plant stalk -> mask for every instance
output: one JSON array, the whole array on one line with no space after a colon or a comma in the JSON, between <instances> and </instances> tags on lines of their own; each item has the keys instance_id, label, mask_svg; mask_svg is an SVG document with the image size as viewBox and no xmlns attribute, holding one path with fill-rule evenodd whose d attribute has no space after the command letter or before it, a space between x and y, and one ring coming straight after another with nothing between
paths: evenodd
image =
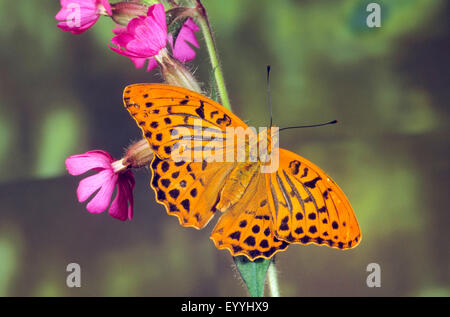
<instances>
[{"instance_id":1,"label":"plant stalk","mask_svg":"<svg viewBox=\"0 0 450 317\"><path fill-rule=\"evenodd\" d=\"M268 284L270 291L272 297L280 297L278 281L277 275L277 271L274 260L273 259L271 263L269 266L267 274Z\"/></svg>"},{"instance_id":2,"label":"plant stalk","mask_svg":"<svg viewBox=\"0 0 450 317\"><path fill-rule=\"evenodd\" d=\"M215 43L213 37L212 30L209 21L206 10L202 4L200 0L196 0L196 4L199 11L198 22L202 31L207 48L216 83L222 105L226 108L231 111L231 105L225 83L221 66L219 62L218 56L216 52L216 48Z\"/></svg>"}]
</instances>

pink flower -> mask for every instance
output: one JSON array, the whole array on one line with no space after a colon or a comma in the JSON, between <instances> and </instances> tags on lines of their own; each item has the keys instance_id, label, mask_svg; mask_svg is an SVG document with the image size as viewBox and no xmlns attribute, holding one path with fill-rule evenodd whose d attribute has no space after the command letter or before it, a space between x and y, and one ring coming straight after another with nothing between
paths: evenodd
<instances>
[{"instance_id":1,"label":"pink flower","mask_svg":"<svg viewBox=\"0 0 450 317\"><path fill-rule=\"evenodd\" d=\"M74 34L78 34L82 33L96 23L100 15L105 15L112 16L112 10L108 0L60 0L62 8L57 14L55 18L60 21L57 26L63 30L72 32Z\"/></svg>"},{"instance_id":2,"label":"pink flower","mask_svg":"<svg viewBox=\"0 0 450 317\"><path fill-rule=\"evenodd\" d=\"M174 46L172 45L172 36L167 34L166 18L164 8L162 4L155 4L150 7L146 16L139 16L131 20L126 27L114 29L113 32L116 34L111 41L116 47L110 46L112 50L131 59L137 68L142 68L148 60L147 71L149 71L157 66L157 60L167 53L166 47L168 39L173 48L173 56L183 62L191 60L195 57L195 51L190 47L188 43L198 48L199 46L194 33L199 30L198 26L194 23L192 19L188 19L180 31Z\"/></svg>"},{"instance_id":3,"label":"pink flower","mask_svg":"<svg viewBox=\"0 0 450 317\"><path fill-rule=\"evenodd\" d=\"M114 158L105 151L97 150L84 153L85 154L73 155L66 159L66 168L71 175L80 175L92 170L99 172L80 181L77 191L77 195L79 202L83 202L96 193L86 207L89 212L94 213L100 213L105 211L109 206L109 214L113 217L124 221L128 219L131 220L133 215L133 196L132 192L135 185L134 177L131 171L116 171L113 166ZM118 190L115 197L111 204L111 199L116 185Z\"/></svg>"},{"instance_id":4,"label":"pink flower","mask_svg":"<svg viewBox=\"0 0 450 317\"><path fill-rule=\"evenodd\" d=\"M196 53L195 52L190 45L194 46L194 47L198 48L200 47L195 35L195 32L199 31L200 29L190 17L183 25L178 35L174 45L172 44L173 40L171 35L169 36L169 40L173 48L173 56L179 60L184 63L184 62L189 61L195 58Z\"/></svg>"}]
</instances>

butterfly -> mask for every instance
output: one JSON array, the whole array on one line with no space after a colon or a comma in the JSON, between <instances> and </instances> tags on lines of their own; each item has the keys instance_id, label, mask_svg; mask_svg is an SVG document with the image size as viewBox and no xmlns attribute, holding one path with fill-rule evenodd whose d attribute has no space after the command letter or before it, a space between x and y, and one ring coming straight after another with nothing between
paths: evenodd
<instances>
[{"instance_id":1,"label":"butterfly","mask_svg":"<svg viewBox=\"0 0 450 317\"><path fill-rule=\"evenodd\" d=\"M227 249L234 256L243 255L252 260L259 258L270 258L276 253L284 250L291 244L318 244L340 249L348 249L357 246L361 239L361 231L354 212L344 193L332 179L318 167L304 158L285 149L279 149L278 155L279 167L270 173L261 173L262 160L250 161L247 154L244 160L224 161L173 159L174 150L178 150L183 139L179 130L190 132L190 137L184 147L189 147L193 155L209 150L224 157L237 151L237 146L223 146L224 142L231 139L228 128L243 129L249 128L241 119L218 103L198 93L179 87L163 84L135 84L125 87L123 95L124 105L142 131L144 137L155 154L150 165L152 172L151 186L155 192L157 202L164 205L168 214L176 216L182 226L203 229L217 212L221 215L210 236L218 249ZM264 139L269 143L273 141L267 132L264 137L261 132L256 137L258 143ZM201 129L195 128L200 121ZM223 153L216 153L220 147Z\"/></svg>"}]
</instances>

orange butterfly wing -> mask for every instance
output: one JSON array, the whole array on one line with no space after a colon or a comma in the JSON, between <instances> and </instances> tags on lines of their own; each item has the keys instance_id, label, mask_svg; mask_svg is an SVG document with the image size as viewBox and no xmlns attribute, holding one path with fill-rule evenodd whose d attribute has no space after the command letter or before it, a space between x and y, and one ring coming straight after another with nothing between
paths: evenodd
<instances>
[{"instance_id":1,"label":"orange butterfly wing","mask_svg":"<svg viewBox=\"0 0 450 317\"><path fill-rule=\"evenodd\" d=\"M247 127L243 121L219 104L202 95L180 87L161 84L136 84L125 87L123 97L125 106L134 118L155 154L151 164L152 178L151 185L156 194L157 201L165 206L168 214L177 216L181 225L201 229L208 223L215 213L215 206L220 192L229 173L236 164L232 163L209 163L204 160L199 162L189 160L176 162L171 159L172 150L181 142L181 138L189 134L193 140L187 144L194 154L202 152L207 147L220 148L223 144L223 140L227 138L226 127ZM236 150L224 148L222 152L225 157L227 152ZM201 131L195 130L195 125L200 123L202 127ZM180 133L174 137L174 130L180 131ZM204 138L198 143L200 137Z\"/></svg>"},{"instance_id":2,"label":"orange butterfly wing","mask_svg":"<svg viewBox=\"0 0 450 317\"><path fill-rule=\"evenodd\" d=\"M124 90L123 97L125 106L140 127L144 136L158 156L164 159L171 158L171 152L175 144L179 143L179 139L173 137L179 130L184 136L189 132L195 142L200 136L204 139L201 144L192 145L192 151L201 151L200 146L221 146L227 136L226 127L238 127L247 128L246 124L234 114L216 102L202 95L184 88L162 84L135 84L127 86ZM202 124L202 131L194 130L196 124Z\"/></svg>"},{"instance_id":3,"label":"orange butterfly wing","mask_svg":"<svg viewBox=\"0 0 450 317\"><path fill-rule=\"evenodd\" d=\"M211 237L218 249L228 249L233 256L242 255L247 257L251 260L262 257L265 258L270 258L277 252L284 250L288 247L289 243L281 240L275 236L274 228L274 220L268 204L266 190L267 186L265 176L258 172L253 178L240 200L222 215L212 232Z\"/></svg>"},{"instance_id":4,"label":"orange butterfly wing","mask_svg":"<svg viewBox=\"0 0 450 317\"><path fill-rule=\"evenodd\" d=\"M361 241L361 231L353 210L348 200L343 192L334 181L317 166L300 156L284 149L280 149L279 156L279 168L277 172L265 175L268 184L267 195L274 219L275 235L280 239L292 243L308 244L312 243L319 244L324 244L335 248L344 249L355 247Z\"/></svg>"},{"instance_id":5,"label":"orange butterfly wing","mask_svg":"<svg viewBox=\"0 0 450 317\"><path fill-rule=\"evenodd\" d=\"M315 165L307 160L285 149L279 149L279 167L277 172L263 174L258 172L239 201L223 214L211 234L211 238L218 249L228 249L233 256L240 255L245 255L251 260L258 258L271 258L275 253L285 250L290 243L297 244L312 244L327 245L335 248L344 249L355 247L361 241L361 232L353 210L343 192L328 175Z\"/></svg>"}]
</instances>

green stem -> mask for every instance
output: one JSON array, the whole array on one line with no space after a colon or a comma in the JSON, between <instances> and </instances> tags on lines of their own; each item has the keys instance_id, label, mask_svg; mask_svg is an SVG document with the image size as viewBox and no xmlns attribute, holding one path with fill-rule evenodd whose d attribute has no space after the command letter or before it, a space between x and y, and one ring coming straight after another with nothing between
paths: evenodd
<instances>
[{"instance_id":1,"label":"green stem","mask_svg":"<svg viewBox=\"0 0 450 317\"><path fill-rule=\"evenodd\" d=\"M277 276L277 272L274 261L273 259L271 263L269 266L267 274L268 284L270 291L272 297L280 297L278 282Z\"/></svg>"},{"instance_id":2,"label":"green stem","mask_svg":"<svg viewBox=\"0 0 450 317\"><path fill-rule=\"evenodd\" d=\"M201 2L198 0L196 2L200 13L199 15L198 22L202 31L207 48L210 59L211 64L214 74L217 87L222 105L231 111L231 104L228 95L223 74L216 51L216 49L211 29L206 11L204 7Z\"/></svg>"}]
</instances>

